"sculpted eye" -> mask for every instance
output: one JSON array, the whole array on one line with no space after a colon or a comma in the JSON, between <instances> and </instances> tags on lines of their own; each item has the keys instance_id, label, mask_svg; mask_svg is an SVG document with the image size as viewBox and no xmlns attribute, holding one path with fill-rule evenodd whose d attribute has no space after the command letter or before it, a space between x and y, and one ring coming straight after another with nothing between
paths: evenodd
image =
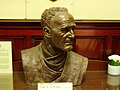
<instances>
[{"instance_id":1,"label":"sculpted eye","mask_svg":"<svg viewBox=\"0 0 120 90\"><path fill-rule=\"evenodd\" d=\"M62 33L66 33L70 31L70 28L64 28L60 31L62 31Z\"/></svg>"},{"instance_id":2,"label":"sculpted eye","mask_svg":"<svg viewBox=\"0 0 120 90\"><path fill-rule=\"evenodd\" d=\"M74 26L72 27L66 27L61 29L62 33L66 33L72 31L70 30L74 30L75 27Z\"/></svg>"}]
</instances>

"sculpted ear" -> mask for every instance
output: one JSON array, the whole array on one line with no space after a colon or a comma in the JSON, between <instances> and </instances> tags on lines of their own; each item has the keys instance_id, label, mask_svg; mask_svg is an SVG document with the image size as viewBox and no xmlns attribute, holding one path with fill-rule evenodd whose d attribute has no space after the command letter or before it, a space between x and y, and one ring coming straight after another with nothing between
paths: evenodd
<instances>
[{"instance_id":1,"label":"sculpted ear","mask_svg":"<svg viewBox=\"0 0 120 90\"><path fill-rule=\"evenodd\" d=\"M48 27L44 27L43 30L45 36L49 38L51 37L50 33L50 29Z\"/></svg>"}]
</instances>

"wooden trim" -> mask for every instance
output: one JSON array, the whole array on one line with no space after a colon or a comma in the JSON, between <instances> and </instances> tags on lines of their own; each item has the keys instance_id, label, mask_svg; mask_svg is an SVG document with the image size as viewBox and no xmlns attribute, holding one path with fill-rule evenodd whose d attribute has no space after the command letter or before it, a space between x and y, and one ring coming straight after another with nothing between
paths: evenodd
<instances>
[{"instance_id":1,"label":"wooden trim","mask_svg":"<svg viewBox=\"0 0 120 90\"><path fill-rule=\"evenodd\" d=\"M113 30L113 29L115 30L119 30L120 28L120 20L75 20L76 24L77 24L76 29L78 28L81 29L98 29L96 30L103 29L101 30L106 29L104 30L108 29ZM41 24L40 20L14 20L16 19L12 20L11 19L7 20L0 20L0 28L3 29L7 29L7 28L11 29L9 28L14 29L12 28L17 29L22 29L20 28L31 29L29 28L33 29L31 28L37 29L41 29Z\"/></svg>"}]
</instances>

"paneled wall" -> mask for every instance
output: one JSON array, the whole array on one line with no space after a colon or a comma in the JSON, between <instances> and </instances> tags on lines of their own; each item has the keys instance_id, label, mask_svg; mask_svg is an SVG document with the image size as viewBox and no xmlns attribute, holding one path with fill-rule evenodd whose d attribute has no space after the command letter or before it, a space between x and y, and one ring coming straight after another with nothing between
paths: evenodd
<instances>
[{"instance_id":1,"label":"paneled wall","mask_svg":"<svg viewBox=\"0 0 120 90\"><path fill-rule=\"evenodd\" d=\"M89 58L88 70L106 70L108 61L107 57L112 54L119 54L120 56L120 22L116 22L110 21L111 22L105 21L76 21L77 26L76 27L74 31L75 35L74 50L76 52ZM40 21L19 20L9 21L5 20L0 22L0 41L12 41L13 59L13 66L14 70L22 70L21 55L21 53L20 53L22 49L31 48L29 47L35 46L39 44L43 38L43 34L42 29L40 25Z\"/></svg>"}]
</instances>

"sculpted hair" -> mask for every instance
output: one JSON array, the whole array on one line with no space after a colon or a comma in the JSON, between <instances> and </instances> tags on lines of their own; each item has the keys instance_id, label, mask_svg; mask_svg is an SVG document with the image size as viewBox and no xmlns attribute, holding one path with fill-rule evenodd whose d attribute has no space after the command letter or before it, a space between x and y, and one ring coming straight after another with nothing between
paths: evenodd
<instances>
[{"instance_id":1,"label":"sculpted hair","mask_svg":"<svg viewBox=\"0 0 120 90\"><path fill-rule=\"evenodd\" d=\"M51 7L53 8L46 9L41 16L41 25L42 27L47 26L49 26L52 18L58 13L61 12L68 12L68 9L63 7Z\"/></svg>"}]
</instances>

